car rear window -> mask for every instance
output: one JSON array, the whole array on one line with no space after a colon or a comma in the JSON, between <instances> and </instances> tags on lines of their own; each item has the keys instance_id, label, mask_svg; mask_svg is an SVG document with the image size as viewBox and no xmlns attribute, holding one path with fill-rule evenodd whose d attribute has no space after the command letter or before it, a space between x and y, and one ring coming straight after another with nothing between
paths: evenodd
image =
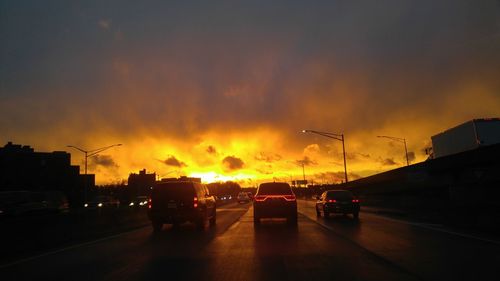
<instances>
[{"instance_id":1,"label":"car rear window","mask_svg":"<svg viewBox=\"0 0 500 281\"><path fill-rule=\"evenodd\" d=\"M261 184L258 191L258 195L292 195L293 193L290 187L287 183L263 183L265 184Z\"/></svg>"},{"instance_id":2,"label":"car rear window","mask_svg":"<svg viewBox=\"0 0 500 281\"><path fill-rule=\"evenodd\" d=\"M354 199L353 198L353 194L349 191L331 191L327 193L327 199L348 200Z\"/></svg>"},{"instance_id":3,"label":"car rear window","mask_svg":"<svg viewBox=\"0 0 500 281\"><path fill-rule=\"evenodd\" d=\"M187 182L173 182L171 183L163 183L156 186L152 191L152 197L157 199L161 198L162 199L180 199L194 196L194 192L193 183Z\"/></svg>"}]
</instances>

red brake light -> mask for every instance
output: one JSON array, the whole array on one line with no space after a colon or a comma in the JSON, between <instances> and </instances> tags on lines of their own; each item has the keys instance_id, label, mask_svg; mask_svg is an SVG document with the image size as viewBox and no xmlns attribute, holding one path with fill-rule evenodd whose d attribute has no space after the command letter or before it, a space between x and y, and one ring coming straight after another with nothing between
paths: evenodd
<instances>
[{"instance_id":1,"label":"red brake light","mask_svg":"<svg viewBox=\"0 0 500 281\"><path fill-rule=\"evenodd\" d=\"M286 200L287 201L296 201L296 199L295 195L258 195L254 197L254 200L260 202L267 200L269 198L282 198Z\"/></svg>"},{"instance_id":2,"label":"red brake light","mask_svg":"<svg viewBox=\"0 0 500 281\"><path fill-rule=\"evenodd\" d=\"M331 203L335 203L338 202L334 199L329 199L328 202Z\"/></svg>"},{"instance_id":3,"label":"red brake light","mask_svg":"<svg viewBox=\"0 0 500 281\"><path fill-rule=\"evenodd\" d=\"M254 197L255 201L260 201L258 202L264 201L267 197L262 195L258 195Z\"/></svg>"},{"instance_id":4,"label":"red brake light","mask_svg":"<svg viewBox=\"0 0 500 281\"><path fill-rule=\"evenodd\" d=\"M198 207L198 199L199 198L195 197L193 199L193 207L196 208Z\"/></svg>"},{"instance_id":5,"label":"red brake light","mask_svg":"<svg viewBox=\"0 0 500 281\"><path fill-rule=\"evenodd\" d=\"M152 207L152 200L150 197L148 200L148 209L151 209Z\"/></svg>"},{"instance_id":6,"label":"red brake light","mask_svg":"<svg viewBox=\"0 0 500 281\"><path fill-rule=\"evenodd\" d=\"M359 200L357 199L353 199L352 202L355 203L359 203Z\"/></svg>"}]
</instances>

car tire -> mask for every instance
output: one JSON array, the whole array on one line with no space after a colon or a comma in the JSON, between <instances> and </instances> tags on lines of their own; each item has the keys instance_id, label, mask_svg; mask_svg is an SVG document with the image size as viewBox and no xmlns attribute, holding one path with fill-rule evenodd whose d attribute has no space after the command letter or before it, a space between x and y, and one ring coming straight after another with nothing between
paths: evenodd
<instances>
[{"instance_id":1,"label":"car tire","mask_svg":"<svg viewBox=\"0 0 500 281\"><path fill-rule=\"evenodd\" d=\"M353 214L354 219L359 219L359 212L356 212L354 213Z\"/></svg>"},{"instance_id":2,"label":"car tire","mask_svg":"<svg viewBox=\"0 0 500 281\"><path fill-rule=\"evenodd\" d=\"M253 222L254 220L254 226L256 226L260 225L260 217L257 213L257 211L256 213L254 208L254 217Z\"/></svg>"},{"instance_id":3,"label":"car tire","mask_svg":"<svg viewBox=\"0 0 500 281\"><path fill-rule=\"evenodd\" d=\"M216 225L216 215L215 211L213 215L210 219L209 222L209 226L212 227Z\"/></svg>"},{"instance_id":4,"label":"car tire","mask_svg":"<svg viewBox=\"0 0 500 281\"><path fill-rule=\"evenodd\" d=\"M163 224L163 223L157 221L153 221L152 223L153 231L156 232L160 232L162 230Z\"/></svg>"},{"instance_id":5,"label":"car tire","mask_svg":"<svg viewBox=\"0 0 500 281\"><path fill-rule=\"evenodd\" d=\"M298 219L297 214L291 216L287 219L287 223L292 226L296 226L298 223Z\"/></svg>"},{"instance_id":6,"label":"car tire","mask_svg":"<svg viewBox=\"0 0 500 281\"><path fill-rule=\"evenodd\" d=\"M317 217L321 217L321 213L319 209L316 207L316 213Z\"/></svg>"}]
</instances>

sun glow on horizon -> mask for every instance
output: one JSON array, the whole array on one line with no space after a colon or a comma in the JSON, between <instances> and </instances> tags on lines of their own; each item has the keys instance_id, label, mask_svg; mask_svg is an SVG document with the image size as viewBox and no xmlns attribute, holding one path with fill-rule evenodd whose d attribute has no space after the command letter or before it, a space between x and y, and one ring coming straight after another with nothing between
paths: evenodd
<instances>
[{"instance_id":1,"label":"sun glow on horizon","mask_svg":"<svg viewBox=\"0 0 500 281\"><path fill-rule=\"evenodd\" d=\"M195 172L189 173L189 177L201 178L201 179L203 183L222 182L231 181L241 183L251 183L255 178L255 176L245 174L241 173L234 175L226 175L217 173L212 171L213 172Z\"/></svg>"},{"instance_id":2,"label":"sun glow on horizon","mask_svg":"<svg viewBox=\"0 0 500 281\"><path fill-rule=\"evenodd\" d=\"M148 173L155 173L159 178L187 176L201 178L203 183L232 181L244 186L254 186L267 181L284 181L301 180L305 178L310 182L330 184L344 182L344 172L342 148L341 142L311 135L302 134L297 129L297 139L304 143L300 146L290 146L287 132L267 129L256 129L250 132L208 132L190 140L160 137L150 137L124 140L124 145L102 153L100 159L89 159L89 173L96 174L96 184L106 184L126 181L128 175L146 169ZM350 180L403 166L403 153L404 149L401 145L381 141L374 137L370 139L372 131L355 134L349 134L346 143L347 172ZM81 153L72 153L72 164L83 166L84 161ZM111 140L95 138L95 143L107 143ZM424 155L417 155L413 163L423 160ZM93 142L89 143L88 147L94 147ZM409 144L415 146L414 142Z\"/></svg>"}]
</instances>

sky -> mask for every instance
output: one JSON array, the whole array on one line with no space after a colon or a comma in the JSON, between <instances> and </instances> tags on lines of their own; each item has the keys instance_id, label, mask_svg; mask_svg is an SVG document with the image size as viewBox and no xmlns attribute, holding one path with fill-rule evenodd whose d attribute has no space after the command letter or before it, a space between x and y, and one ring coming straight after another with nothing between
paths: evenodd
<instances>
[{"instance_id":1,"label":"sky","mask_svg":"<svg viewBox=\"0 0 500 281\"><path fill-rule=\"evenodd\" d=\"M123 144L89 158L89 173L95 173L98 184L117 183L144 168L162 177L189 176L201 177L204 182L233 180L247 186L270 180L290 181L304 178L320 183L338 183L344 180L342 142L301 131L305 129L344 134L348 177L352 180L406 165L403 143L375 136L384 135L406 139L411 163L424 161L431 136L474 118L500 117L500 0L467 1L463 0L419 1L402 0L348 1L12 1L0 0L0 146L10 141L31 146L37 151L67 151L72 153L72 164L83 166L84 154L66 146L71 145L91 150L119 143Z\"/></svg>"}]
</instances>

